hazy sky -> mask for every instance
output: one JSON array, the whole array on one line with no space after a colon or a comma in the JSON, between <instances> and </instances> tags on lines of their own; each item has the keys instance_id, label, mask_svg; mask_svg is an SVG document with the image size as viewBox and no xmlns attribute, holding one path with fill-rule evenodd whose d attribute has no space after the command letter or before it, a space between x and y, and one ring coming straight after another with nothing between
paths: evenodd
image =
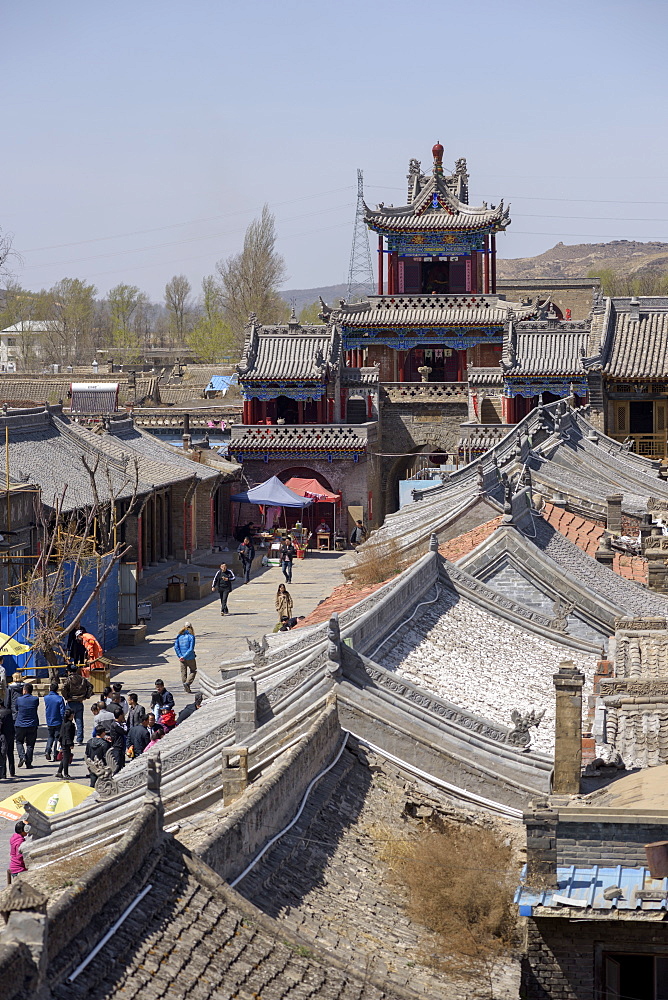
<instances>
[{"instance_id":1,"label":"hazy sky","mask_svg":"<svg viewBox=\"0 0 668 1000\"><path fill-rule=\"evenodd\" d=\"M666 54L668 43L668 4L663 0L531 0L470 0L458 3L412 3L408 0L217 0L81 0L31 0L2 5L3 103L0 226L12 235L24 265L13 265L17 279L31 288L47 287L64 276L92 280L103 294L120 281L138 285L159 300L171 275L184 272L196 287L219 259L239 249L245 228L266 200L276 214L280 248L289 269L288 287L306 287L346 281L355 203L356 167L363 167L367 201L404 204L406 164L413 155L429 166L433 142L443 142L446 165L465 155L471 175L471 203L511 201L513 225L497 242L503 257L536 255L560 240L571 243L627 239L668 241Z\"/></svg>"}]
</instances>

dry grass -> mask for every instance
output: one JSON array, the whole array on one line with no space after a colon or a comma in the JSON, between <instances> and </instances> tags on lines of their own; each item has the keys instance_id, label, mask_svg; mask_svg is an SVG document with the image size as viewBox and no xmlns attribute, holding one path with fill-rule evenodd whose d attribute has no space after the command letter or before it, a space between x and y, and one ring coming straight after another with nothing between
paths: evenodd
<instances>
[{"instance_id":1,"label":"dry grass","mask_svg":"<svg viewBox=\"0 0 668 1000\"><path fill-rule=\"evenodd\" d=\"M445 822L443 831L427 830L416 837L394 837L389 839L382 853L383 858L408 895L408 915L436 935L442 949L441 956L430 956L430 961L442 970L475 981L478 990L485 988L489 997L494 998L494 986L500 964L510 957L516 944L516 921L513 898L517 875L512 846L502 841L497 831L476 826Z\"/></svg>"},{"instance_id":2,"label":"dry grass","mask_svg":"<svg viewBox=\"0 0 668 1000\"><path fill-rule=\"evenodd\" d=\"M356 587L360 588L384 582L399 573L406 566L406 560L401 558L398 544L395 539L391 539L384 543L370 544L356 554L356 563L346 574Z\"/></svg>"}]
</instances>

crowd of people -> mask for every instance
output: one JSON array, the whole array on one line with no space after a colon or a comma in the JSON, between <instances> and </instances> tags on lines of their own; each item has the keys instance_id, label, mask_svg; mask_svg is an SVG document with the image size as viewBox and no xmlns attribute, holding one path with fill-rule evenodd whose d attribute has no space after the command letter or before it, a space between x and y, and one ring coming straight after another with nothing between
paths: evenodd
<instances>
[{"instance_id":1,"label":"crowd of people","mask_svg":"<svg viewBox=\"0 0 668 1000\"><path fill-rule=\"evenodd\" d=\"M159 677L155 682L148 709L139 703L138 695L134 692L124 695L121 683L115 682L104 689L102 696L91 705L92 732L84 751L85 761L101 760L116 773L130 760L151 748L170 731L201 707L204 695L197 693L192 704L187 706L176 717L174 697ZM47 732L45 760L57 763L56 779L69 780L75 746L84 744L83 703L93 695L93 689L89 680L81 675L81 667L72 663L62 684L54 680L43 700ZM23 681L20 674L15 674L0 708L0 780L15 779L17 767L32 770L39 722L39 699L32 683ZM177 652L182 654L182 672L191 683L195 676L194 633L188 622L177 638ZM97 779L97 772L89 767L92 787ZM189 683L183 686L190 693Z\"/></svg>"}]
</instances>

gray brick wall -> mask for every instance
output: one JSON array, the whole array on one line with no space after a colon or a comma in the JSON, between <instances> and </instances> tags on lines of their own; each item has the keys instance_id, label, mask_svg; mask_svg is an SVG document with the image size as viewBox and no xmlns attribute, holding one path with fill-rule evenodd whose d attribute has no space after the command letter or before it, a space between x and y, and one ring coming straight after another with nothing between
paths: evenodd
<instances>
[{"instance_id":1,"label":"gray brick wall","mask_svg":"<svg viewBox=\"0 0 668 1000\"><path fill-rule=\"evenodd\" d=\"M572 921L566 918L528 918L526 955L523 960L520 996L526 1000L602 1000L605 996L603 957L606 952L630 952L650 954L665 954L668 949L668 929L666 925L642 920L628 921L597 919Z\"/></svg>"}]
</instances>

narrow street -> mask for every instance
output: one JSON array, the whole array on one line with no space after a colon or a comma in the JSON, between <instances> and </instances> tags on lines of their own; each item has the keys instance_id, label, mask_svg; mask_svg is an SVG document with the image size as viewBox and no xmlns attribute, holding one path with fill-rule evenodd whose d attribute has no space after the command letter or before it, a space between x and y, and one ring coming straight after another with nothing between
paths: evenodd
<instances>
[{"instance_id":1,"label":"narrow street","mask_svg":"<svg viewBox=\"0 0 668 1000\"><path fill-rule=\"evenodd\" d=\"M230 615L221 617L218 593L212 593L198 601L165 603L154 608L146 640L138 646L120 646L104 652L117 665L111 668L112 680L123 683L123 693L137 692L140 704L148 708L155 679L161 677L175 698L177 712L193 700L182 688L179 662L173 650L174 638L186 621L190 621L195 629L198 667L213 675L222 661L247 651L246 637L257 638L272 631L277 619L274 603L277 587L285 580L278 566L255 569L250 584L245 584L237 577L228 604ZM305 560L294 560L293 583L287 587L293 598L295 615L307 615L343 581L338 565L341 553L312 552ZM21 786L54 779L58 764L44 760L46 730L42 724L39 731L32 770L17 769L15 780L0 781L0 800L20 791ZM212 580L218 566L226 557L237 573L236 557L224 552L208 556L187 568L200 571L202 582ZM8 844L15 822L0 817L0 864L5 868L8 861ZM88 773L83 760L83 747L76 747L70 773L74 780L88 783ZM90 737L92 727L91 700L84 707L85 740ZM193 695L200 687L197 679L192 686ZM44 721L43 706L40 702L40 720Z\"/></svg>"}]
</instances>

